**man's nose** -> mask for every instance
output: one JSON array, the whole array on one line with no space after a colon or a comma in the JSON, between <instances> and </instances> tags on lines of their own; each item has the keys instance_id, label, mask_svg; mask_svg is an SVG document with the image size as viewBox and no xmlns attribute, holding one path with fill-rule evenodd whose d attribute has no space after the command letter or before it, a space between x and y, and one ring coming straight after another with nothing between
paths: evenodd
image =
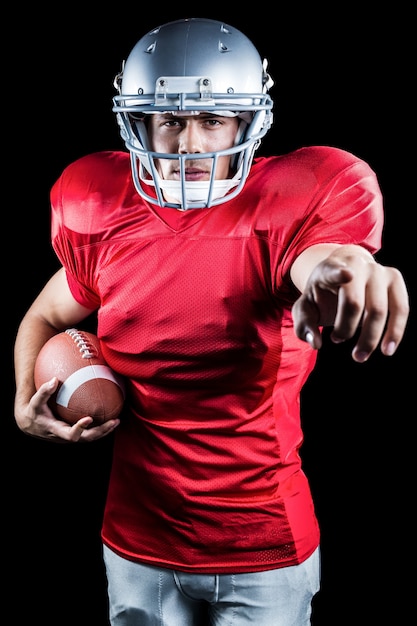
<instances>
[{"instance_id":1,"label":"man's nose","mask_svg":"<svg viewBox=\"0 0 417 626\"><path fill-rule=\"evenodd\" d=\"M186 124L182 130L179 136L179 140L178 151L181 154L190 153L194 154L203 152L201 141L201 137L197 125L191 122Z\"/></svg>"}]
</instances>

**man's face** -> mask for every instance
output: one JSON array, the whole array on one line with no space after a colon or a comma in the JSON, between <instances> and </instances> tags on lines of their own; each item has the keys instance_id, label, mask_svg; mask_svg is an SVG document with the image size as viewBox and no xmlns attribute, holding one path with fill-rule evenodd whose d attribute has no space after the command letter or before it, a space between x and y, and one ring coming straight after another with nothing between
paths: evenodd
<instances>
[{"instance_id":1,"label":"man's face","mask_svg":"<svg viewBox=\"0 0 417 626\"><path fill-rule=\"evenodd\" d=\"M239 121L237 117L223 117L204 112L199 114L188 115L174 114L153 114L149 116L148 129L148 134L153 151L164 153L193 154L215 152L233 147L237 132ZM185 178L188 181L209 181L213 160L209 159L186 159ZM180 181L180 174L179 161L159 159L157 165L160 176L168 180ZM229 179L233 174L230 170L230 155L218 158L215 179Z\"/></svg>"}]
</instances>

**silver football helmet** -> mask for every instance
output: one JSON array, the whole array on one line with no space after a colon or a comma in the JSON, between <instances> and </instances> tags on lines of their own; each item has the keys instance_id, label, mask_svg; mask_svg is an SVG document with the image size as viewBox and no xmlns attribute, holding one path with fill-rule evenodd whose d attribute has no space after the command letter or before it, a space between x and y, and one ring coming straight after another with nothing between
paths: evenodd
<instances>
[{"instance_id":1,"label":"silver football helmet","mask_svg":"<svg viewBox=\"0 0 417 626\"><path fill-rule=\"evenodd\" d=\"M255 151L272 124L272 98L267 94L273 82L267 71L267 62L262 60L252 42L237 29L222 22L209 19L192 18L170 22L154 29L140 39L131 51L113 84L118 92L113 101L121 136L130 153L133 178L138 194L151 203L180 210L203 208L219 204L237 196L245 184ZM237 116L240 122L234 146L222 151L193 154L166 154L153 151L147 135L147 115L169 111L177 115L209 112L221 116ZM187 159L212 159L211 179L205 182L185 181ZM170 159L180 163L181 181L163 180L157 172L157 163L159 159ZM226 180L215 180L216 162L220 156L231 156L233 176ZM164 191L175 201L168 202L164 196Z\"/></svg>"}]
</instances>

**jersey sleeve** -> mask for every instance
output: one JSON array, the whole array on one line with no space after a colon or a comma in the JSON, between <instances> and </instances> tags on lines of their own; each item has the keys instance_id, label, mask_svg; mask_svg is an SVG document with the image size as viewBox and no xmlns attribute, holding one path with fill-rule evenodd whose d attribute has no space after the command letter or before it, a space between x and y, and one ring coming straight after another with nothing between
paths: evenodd
<instances>
[{"instance_id":1,"label":"jersey sleeve","mask_svg":"<svg viewBox=\"0 0 417 626\"><path fill-rule=\"evenodd\" d=\"M343 245L353 244L362 246L372 254L380 250L384 220L383 200L376 174L366 162L343 150L331 148L305 148L295 153L295 158L301 159L301 170L296 168L299 181L313 179L309 184L311 194L308 202L304 204L304 211L297 215L293 228L288 228L288 238L285 244L286 251L280 265L280 274L278 281L287 278L293 262L304 249L320 243L335 243Z\"/></svg>"},{"instance_id":2,"label":"jersey sleeve","mask_svg":"<svg viewBox=\"0 0 417 626\"><path fill-rule=\"evenodd\" d=\"M93 310L98 308L101 302L97 287L97 278L95 271L101 242L109 237L115 232L120 204L117 200L130 173L129 164L126 170L126 157L124 153L102 152L85 156L70 164L62 173L51 189L50 199L51 203L51 238L53 249L66 271L67 281L74 298L82 305Z\"/></svg>"}]
</instances>

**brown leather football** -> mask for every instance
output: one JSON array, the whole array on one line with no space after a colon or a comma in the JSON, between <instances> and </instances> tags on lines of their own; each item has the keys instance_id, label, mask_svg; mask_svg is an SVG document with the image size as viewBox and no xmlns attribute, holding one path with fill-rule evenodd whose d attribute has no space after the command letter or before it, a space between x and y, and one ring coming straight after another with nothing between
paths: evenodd
<instances>
[{"instance_id":1,"label":"brown leather football","mask_svg":"<svg viewBox=\"0 0 417 626\"><path fill-rule=\"evenodd\" d=\"M71 424L86 416L91 416L96 423L103 423L108 420L118 417L122 410L124 402L124 387L122 378L115 373L107 364L102 354L98 337L92 333L71 328L54 336L45 343L38 355L35 366L34 375L35 385L37 389L45 382L56 376L60 380L59 385L48 404L56 416Z\"/></svg>"}]
</instances>

